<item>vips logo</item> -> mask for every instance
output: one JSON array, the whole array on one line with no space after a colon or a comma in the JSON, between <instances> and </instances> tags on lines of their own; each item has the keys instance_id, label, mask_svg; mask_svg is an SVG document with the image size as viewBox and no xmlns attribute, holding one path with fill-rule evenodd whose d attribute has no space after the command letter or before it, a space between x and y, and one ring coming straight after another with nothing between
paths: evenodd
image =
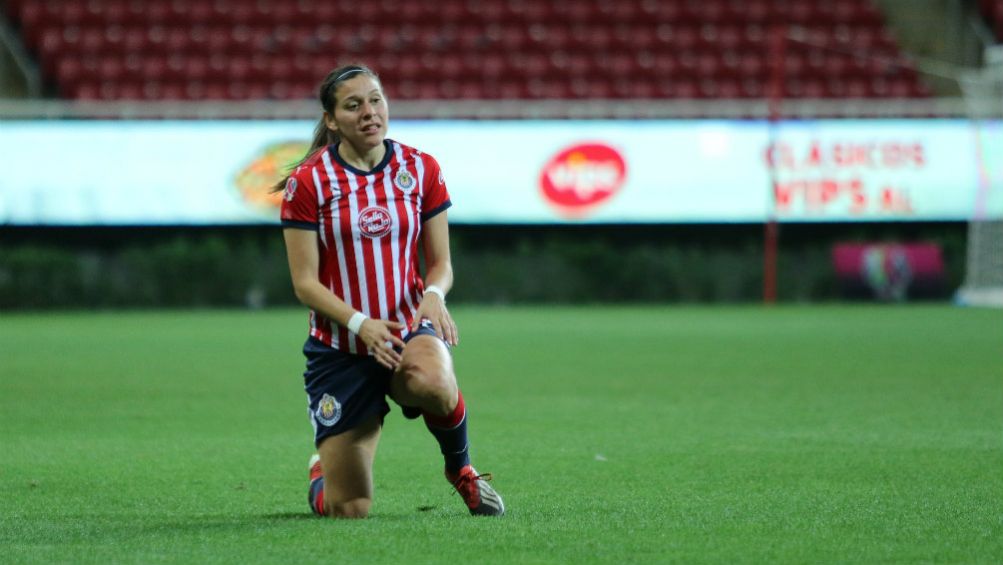
<instances>
[{"instance_id":1,"label":"vips logo","mask_svg":"<svg viewBox=\"0 0 1003 565\"><path fill-rule=\"evenodd\" d=\"M626 166L624 158L615 148L602 143L593 142L574 145L563 149L548 161L541 172L540 185L544 199L566 217L581 218L599 205L607 201L623 188L626 177Z\"/></svg>"},{"instance_id":2,"label":"vips logo","mask_svg":"<svg viewBox=\"0 0 1003 565\"><path fill-rule=\"evenodd\" d=\"M388 210L381 207L367 207L360 212L359 217L359 228L362 234L370 238L378 238L383 236L390 232L392 225L392 219Z\"/></svg>"}]
</instances>

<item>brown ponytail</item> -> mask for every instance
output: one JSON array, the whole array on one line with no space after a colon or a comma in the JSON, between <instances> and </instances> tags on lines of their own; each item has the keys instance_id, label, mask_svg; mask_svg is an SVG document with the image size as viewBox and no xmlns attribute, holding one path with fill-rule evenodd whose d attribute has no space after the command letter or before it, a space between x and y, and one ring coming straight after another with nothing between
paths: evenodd
<instances>
[{"instance_id":1,"label":"brown ponytail","mask_svg":"<svg viewBox=\"0 0 1003 565\"><path fill-rule=\"evenodd\" d=\"M354 77L361 73L370 76L379 83L379 77L374 71L363 65L357 64L352 64L339 67L331 71L320 85L318 96L324 112L333 116L336 104L336 94L337 88L341 83ZM323 115L315 127L311 145L302 159L288 168L290 173L305 162L311 155L319 149L338 142L340 139L338 134L328 128ZM271 193L283 191L290 176L288 173L272 187Z\"/></svg>"}]
</instances>

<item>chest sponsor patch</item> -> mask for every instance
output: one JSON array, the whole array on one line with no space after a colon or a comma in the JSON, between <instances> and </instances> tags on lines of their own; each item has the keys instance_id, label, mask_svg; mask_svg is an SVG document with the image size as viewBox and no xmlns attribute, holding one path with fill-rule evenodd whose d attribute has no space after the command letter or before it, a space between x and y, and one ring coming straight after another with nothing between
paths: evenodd
<instances>
[{"instance_id":1,"label":"chest sponsor patch","mask_svg":"<svg viewBox=\"0 0 1003 565\"><path fill-rule=\"evenodd\" d=\"M360 232L367 237L372 238L379 238L387 234L391 231L393 221L389 211L385 208L376 206L372 206L364 209L359 213L358 224Z\"/></svg>"}]
</instances>

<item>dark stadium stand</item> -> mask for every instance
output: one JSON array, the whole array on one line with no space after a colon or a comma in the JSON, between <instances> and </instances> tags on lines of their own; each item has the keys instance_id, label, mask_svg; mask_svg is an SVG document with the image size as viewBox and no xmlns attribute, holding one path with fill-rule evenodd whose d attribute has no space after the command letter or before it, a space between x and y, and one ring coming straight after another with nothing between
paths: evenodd
<instances>
[{"instance_id":1,"label":"dark stadium stand","mask_svg":"<svg viewBox=\"0 0 1003 565\"><path fill-rule=\"evenodd\" d=\"M980 10L982 14L986 19L988 24L994 33L997 40L1003 44L1003 0L980 0Z\"/></svg>"},{"instance_id":2,"label":"dark stadium stand","mask_svg":"<svg viewBox=\"0 0 1003 565\"><path fill-rule=\"evenodd\" d=\"M770 79L769 38L778 25L797 29L808 44L790 41L785 58L784 94L797 98L926 97L929 91L903 56L872 0L590 0L541 2L529 0L404 0L315 2L236 0L7 0L7 13L38 60L46 81L60 97L72 99L223 100L311 98L321 77L339 63L362 60L387 77L389 96L408 99L764 98Z\"/></svg>"}]
</instances>

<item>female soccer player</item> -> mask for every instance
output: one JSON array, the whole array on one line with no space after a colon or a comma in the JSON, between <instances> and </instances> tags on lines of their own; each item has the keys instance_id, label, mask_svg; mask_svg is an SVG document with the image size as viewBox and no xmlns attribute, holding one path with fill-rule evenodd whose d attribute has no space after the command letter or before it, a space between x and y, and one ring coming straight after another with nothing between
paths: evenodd
<instances>
[{"instance_id":1,"label":"female soccer player","mask_svg":"<svg viewBox=\"0 0 1003 565\"><path fill-rule=\"evenodd\" d=\"M305 386L318 454L311 457L309 499L312 511L324 516L360 518L368 516L373 496L372 466L390 396L410 419L421 415L445 457L445 473L474 515L503 515L503 500L469 463L465 404L454 375L449 347L458 344L458 332L444 301L452 283L447 216L450 200L439 165L431 155L387 138L388 106L377 74L362 65L350 65L333 70L321 84L319 98L324 111L308 155L278 187L284 187L281 216L293 286L298 299L311 310L309 336L303 348L306 357ZM419 274L419 244L426 263L424 278Z\"/></svg>"}]
</instances>

